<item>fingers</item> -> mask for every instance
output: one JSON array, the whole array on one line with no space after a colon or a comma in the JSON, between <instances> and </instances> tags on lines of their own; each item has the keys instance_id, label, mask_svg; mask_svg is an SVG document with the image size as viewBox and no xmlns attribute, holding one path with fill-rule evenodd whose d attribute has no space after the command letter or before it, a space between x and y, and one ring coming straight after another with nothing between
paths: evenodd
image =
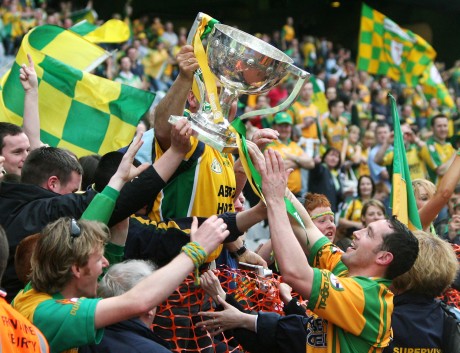
<instances>
[{"instance_id":1,"label":"fingers","mask_svg":"<svg viewBox=\"0 0 460 353\"><path fill-rule=\"evenodd\" d=\"M27 56L29 64L29 68L31 69L34 69L34 63L32 58L30 54L28 52Z\"/></svg>"},{"instance_id":2,"label":"fingers","mask_svg":"<svg viewBox=\"0 0 460 353\"><path fill-rule=\"evenodd\" d=\"M198 227L198 221L197 217L194 216L193 219L191 226L191 232L192 234L197 231Z\"/></svg>"},{"instance_id":3,"label":"fingers","mask_svg":"<svg viewBox=\"0 0 460 353\"><path fill-rule=\"evenodd\" d=\"M135 156L140 148L143 144L143 140L142 139L143 133L141 132L137 134L134 140L130 145L126 153L125 154L126 157L134 159Z\"/></svg>"}]
</instances>

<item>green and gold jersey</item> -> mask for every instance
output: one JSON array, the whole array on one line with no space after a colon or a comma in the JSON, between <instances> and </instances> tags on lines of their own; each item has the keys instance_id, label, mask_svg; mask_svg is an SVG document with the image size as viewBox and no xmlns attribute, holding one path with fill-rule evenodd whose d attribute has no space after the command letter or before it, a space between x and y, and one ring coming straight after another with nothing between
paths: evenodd
<instances>
[{"instance_id":1,"label":"green and gold jersey","mask_svg":"<svg viewBox=\"0 0 460 353\"><path fill-rule=\"evenodd\" d=\"M340 151L342 150L343 141L347 138L348 134L347 126L343 118L341 117L335 121L330 116L323 121L322 130L328 146L335 148Z\"/></svg>"},{"instance_id":2,"label":"green and gold jersey","mask_svg":"<svg viewBox=\"0 0 460 353\"><path fill-rule=\"evenodd\" d=\"M452 145L448 142L442 144L434 140L431 136L427 141L425 146L421 149L420 156L423 160L425 162L430 180L434 183L438 185L441 179L436 173L436 169L441 165L449 160L455 152L455 150Z\"/></svg>"},{"instance_id":3,"label":"green and gold jersey","mask_svg":"<svg viewBox=\"0 0 460 353\"><path fill-rule=\"evenodd\" d=\"M415 145L411 145L407 151L406 149L406 154L411 180L420 179L426 179L426 168L424 160L422 157L422 152ZM383 160L383 166L391 166L393 163L394 151L392 150L386 153Z\"/></svg>"},{"instance_id":4,"label":"green and gold jersey","mask_svg":"<svg viewBox=\"0 0 460 353\"><path fill-rule=\"evenodd\" d=\"M286 111L293 119L295 125L302 123L304 118L309 117L314 118L315 122L308 127L302 129L302 136L306 138L317 139L321 139L321 130L319 124L319 118L320 114L319 110L316 105L312 103L307 106L299 101L293 103L291 107Z\"/></svg>"},{"instance_id":5,"label":"green and gold jersey","mask_svg":"<svg viewBox=\"0 0 460 353\"><path fill-rule=\"evenodd\" d=\"M362 201L358 198L350 200L349 200L345 206L343 208L341 212L341 217L346 219L349 220L357 222L361 222L361 216L363 205Z\"/></svg>"},{"instance_id":6,"label":"green and gold jersey","mask_svg":"<svg viewBox=\"0 0 460 353\"><path fill-rule=\"evenodd\" d=\"M148 217L155 221L163 221L170 218L177 218L195 216L206 217L227 212L233 212L234 208L233 202L235 197L236 181L233 168L234 164L233 155L225 153L221 153L193 137L192 138L192 149L187 155L173 178L159 194ZM155 160L159 159L164 153L155 139Z\"/></svg>"},{"instance_id":7,"label":"green and gold jersey","mask_svg":"<svg viewBox=\"0 0 460 353\"><path fill-rule=\"evenodd\" d=\"M282 158L285 159L285 153L291 154L297 156L301 156L304 152L296 142L289 140L289 144L285 144L277 139L267 147L279 152ZM289 190L295 195L301 192L302 182L301 169L296 167L291 173L288 178L287 185Z\"/></svg>"},{"instance_id":8,"label":"green and gold jersey","mask_svg":"<svg viewBox=\"0 0 460 353\"><path fill-rule=\"evenodd\" d=\"M40 329L48 341L51 353L68 352L74 353L78 352L78 347L89 344L99 343L103 336L104 329L95 330L95 313L97 304L101 299L76 298L70 299L65 299L59 292L53 295L37 292L29 283L23 290L19 292L12 303L13 307Z\"/></svg>"},{"instance_id":9,"label":"green and gold jersey","mask_svg":"<svg viewBox=\"0 0 460 353\"><path fill-rule=\"evenodd\" d=\"M341 262L342 251L334 245L326 238L322 238L313 245L309 260L314 268L314 274L312 290L308 306L310 310L322 320L321 324L317 322L315 331L311 330L307 338L306 353L317 352L351 353L360 352L379 352L390 343L390 327L393 308L393 294L388 288L391 281L380 278L370 278L357 276L347 277L348 271L345 265Z\"/></svg>"}]
</instances>

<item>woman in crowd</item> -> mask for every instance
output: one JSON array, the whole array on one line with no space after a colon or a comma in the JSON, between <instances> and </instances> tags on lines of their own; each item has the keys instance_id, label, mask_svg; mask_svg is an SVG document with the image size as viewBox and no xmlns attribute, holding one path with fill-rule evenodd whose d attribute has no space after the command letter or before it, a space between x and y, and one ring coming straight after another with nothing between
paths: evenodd
<instances>
[{"instance_id":1,"label":"woman in crowd","mask_svg":"<svg viewBox=\"0 0 460 353\"><path fill-rule=\"evenodd\" d=\"M365 202L370 200L374 195L375 191L375 187L374 182L369 175L362 175L358 180L358 197L352 199L342 207L341 216L339 220L339 227L343 229L345 235L351 235L353 231L363 228L361 220L361 216L363 205Z\"/></svg>"},{"instance_id":2,"label":"woman in crowd","mask_svg":"<svg viewBox=\"0 0 460 353\"><path fill-rule=\"evenodd\" d=\"M311 192L325 195L330 202L332 212L337 212L339 204L343 199L342 185L339 176L339 172L341 164L341 160L340 151L334 148L329 148L323 156L321 160L315 158L315 167L310 172L308 190Z\"/></svg>"}]
</instances>

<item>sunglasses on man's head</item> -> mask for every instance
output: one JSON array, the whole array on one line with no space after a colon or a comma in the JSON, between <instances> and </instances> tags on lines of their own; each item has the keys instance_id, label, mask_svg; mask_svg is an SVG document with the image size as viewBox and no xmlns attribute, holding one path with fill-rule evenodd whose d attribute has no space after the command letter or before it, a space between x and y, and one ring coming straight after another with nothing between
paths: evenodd
<instances>
[{"instance_id":1,"label":"sunglasses on man's head","mask_svg":"<svg viewBox=\"0 0 460 353\"><path fill-rule=\"evenodd\" d=\"M72 218L71 221L71 230L70 234L73 240L81 235L81 230L76 220Z\"/></svg>"}]
</instances>

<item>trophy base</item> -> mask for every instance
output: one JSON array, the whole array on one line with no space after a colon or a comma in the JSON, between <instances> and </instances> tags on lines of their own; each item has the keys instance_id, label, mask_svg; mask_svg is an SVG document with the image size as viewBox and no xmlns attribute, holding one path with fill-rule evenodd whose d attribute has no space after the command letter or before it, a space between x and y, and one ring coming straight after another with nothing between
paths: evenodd
<instances>
[{"instance_id":1,"label":"trophy base","mask_svg":"<svg viewBox=\"0 0 460 353\"><path fill-rule=\"evenodd\" d=\"M182 119L188 119L191 124L192 128L197 134L197 138L204 143L221 152L228 153L232 153L238 150L235 134L222 125L217 125L210 121L208 117L202 116L207 113L198 114L200 113L192 114L188 117L171 115L167 122L175 124Z\"/></svg>"}]
</instances>

